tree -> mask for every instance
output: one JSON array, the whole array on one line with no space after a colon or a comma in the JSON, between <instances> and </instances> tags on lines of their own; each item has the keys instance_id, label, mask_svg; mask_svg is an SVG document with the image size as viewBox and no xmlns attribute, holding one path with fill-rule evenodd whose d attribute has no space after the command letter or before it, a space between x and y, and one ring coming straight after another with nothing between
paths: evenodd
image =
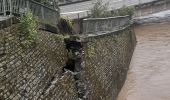
<instances>
[{"instance_id":1,"label":"tree","mask_svg":"<svg viewBox=\"0 0 170 100\"><path fill-rule=\"evenodd\" d=\"M108 3L103 4L102 0L98 0L90 10L91 12L90 17L94 18L101 17L107 17L111 16L111 14L108 10Z\"/></svg>"},{"instance_id":2,"label":"tree","mask_svg":"<svg viewBox=\"0 0 170 100\"><path fill-rule=\"evenodd\" d=\"M136 8L132 7L123 6L122 8L112 11L112 16L123 16L128 15L132 17L134 14L135 9Z\"/></svg>"},{"instance_id":3,"label":"tree","mask_svg":"<svg viewBox=\"0 0 170 100\"><path fill-rule=\"evenodd\" d=\"M73 28L71 20L63 18L60 18L57 26L58 26L60 33L65 34L73 34Z\"/></svg>"}]
</instances>

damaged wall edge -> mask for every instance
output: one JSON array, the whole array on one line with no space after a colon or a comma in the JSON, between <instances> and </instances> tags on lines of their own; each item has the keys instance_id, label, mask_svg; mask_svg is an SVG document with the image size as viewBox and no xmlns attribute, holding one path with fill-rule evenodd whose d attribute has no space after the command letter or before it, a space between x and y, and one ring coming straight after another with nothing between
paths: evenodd
<instances>
[{"instance_id":1,"label":"damaged wall edge","mask_svg":"<svg viewBox=\"0 0 170 100\"><path fill-rule=\"evenodd\" d=\"M69 71L73 72L75 82L75 86L77 91L78 98L81 100L92 100L95 98L91 97L90 96L90 95L94 95L89 93L89 84L97 85L99 83L89 83L89 78L86 74L90 72L86 72L91 70L84 69L89 66L86 64L87 58L86 59L87 54L86 50L88 49L87 44L94 41L93 39L99 39L96 41L100 41L103 38L111 37L112 38L120 38L125 39L125 40L119 40L121 41L129 42L125 48L128 47L127 50L129 51L123 51L127 57L128 58L124 60L128 63L124 63L127 65L117 65L114 67L119 67L123 66L127 69L128 69L132 56L136 43L136 37L133 29L133 25L130 25L120 30L118 30L114 32L109 32L105 34L100 34L93 36L70 36L70 38L65 39L66 49L67 47L68 53L68 60L65 67L64 66L64 71L70 70ZM100 44L104 47L102 48L109 48L103 44L105 44L106 43L102 43ZM122 82L120 87L123 85L126 78L123 78ZM118 92L113 95L114 99L115 98L118 93ZM98 100L109 100L107 99L101 98ZM126 75L122 75L124 76L119 76L122 77L126 77ZM118 61L114 63L122 63ZM101 64L101 67L109 67L107 66L102 66ZM114 78L113 80L109 80L112 81L116 81ZM126 37L122 37L122 35L125 35ZM126 41L126 39L124 38L128 38L128 41ZM120 56L122 55L123 57L123 54L120 54ZM119 45L123 45L122 43ZM126 69L126 72L125 73L128 71ZM120 91L120 88L119 89L118 91ZM101 48L100 48L101 50L103 49ZM94 74L96 74L95 71ZM109 99L112 100L114 100L113 99ZM114 42L116 43L115 40ZM116 44L111 44L114 45ZM93 59L96 60L98 59ZM101 90L102 92L102 87ZM124 45L126 45L125 43ZM114 48L112 49L114 50ZM114 52L116 51L112 51ZM96 80L95 78L94 80ZM95 92L94 94L96 94ZM111 92L110 94L112 94ZM100 78L100 75L99 76Z\"/></svg>"},{"instance_id":2,"label":"damaged wall edge","mask_svg":"<svg viewBox=\"0 0 170 100\"><path fill-rule=\"evenodd\" d=\"M64 66L64 71L67 70L69 70L73 72L74 74L75 86L77 91L78 99L81 100L85 100L87 99L85 95L86 93L85 94L86 90L86 84L83 82L86 82L82 80L84 80L83 75L83 71L82 60L83 54L82 47L83 49L83 44L79 37L77 36L70 36L70 38L65 39L66 49L67 47L68 53L68 60L65 67Z\"/></svg>"}]
</instances>

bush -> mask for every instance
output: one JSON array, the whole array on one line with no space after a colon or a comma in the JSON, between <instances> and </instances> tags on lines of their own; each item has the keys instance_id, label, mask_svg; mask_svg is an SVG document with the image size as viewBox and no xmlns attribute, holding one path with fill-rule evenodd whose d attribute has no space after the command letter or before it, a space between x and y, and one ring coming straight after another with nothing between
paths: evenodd
<instances>
[{"instance_id":1,"label":"bush","mask_svg":"<svg viewBox=\"0 0 170 100\"><path fill-rule=\"evenodd\" d=\"M108 10L108 3L104 4L103 5L102 0L98 0L94 5L93 8L90 9L90 10L91 13L89 17L96 18L104 17L108 17L112 15L111 14Z\"/></svg>"},{"instance_id":2,"label":"bush","mask_svg":"<svg viewBox=\"0 0 170 100\"><path fill-rule=\"evenodd\" d=\"M61 18L60 18L58 23L58 27L60 32L61 33L65 35L66 34L73 34L73 27L72 23L69 19Z\"/></svg>"},{"instance_id":3,"label":"bush","mask_svg":"<svg viewBox=\"0 0 170 100\"><path fill-rule=\"evenodd\" d=\"M38 30L37 26L37 22L36 18L34 18L32 13L29 11L24 14L26 15L23 15L20 19L20 25L19 29L21 37L24 37L25 40L21 42L25 45L23 46L26 46L27 47L34 43L35 43L35 42L37 38L37 30Z\"/></svg>"},{"instance_id":4,"label":"bush","mask_svg":"<svg viewBox=\"0 0 170 100\"><path fill-rule=\"evenodd\" d=\"M112 16L123 16L128 15L132 17L134 15L134 11L135 11L134 7L129 7L123 6L123 7L117 10L112 11Z\"/></svg>"}]
</instances>

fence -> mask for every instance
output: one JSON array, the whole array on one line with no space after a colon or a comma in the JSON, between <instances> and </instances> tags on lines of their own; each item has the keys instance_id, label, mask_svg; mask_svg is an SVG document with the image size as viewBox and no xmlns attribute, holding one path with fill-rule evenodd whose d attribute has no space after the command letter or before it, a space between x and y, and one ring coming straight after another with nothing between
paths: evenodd
<instances>
[{"instance_id":1,"label":"fence","mask_svg":"<svg viewBox=\"0 0 170 100\"><path fill-rule=\"evenodd\" d=\"M11 16L13 14L17 14L21 15L25 13L26 11L31 10L34 16L38 17L39 18L41 22L49 24L53 26L57 26L56 25L58 21L59 13L59 11L52 8L48 7L44 5L31 0L0 0L0 13L6 15L6 12L9 12Z\"/></svg>"},{"instance_id":2,"label":"fence","mask_svg":"<svg viewBox=\"0 0 170 100\"><path fill-rule=\"evenodd\" d=\"M61 13L61 16L66 17L70 19L79 19L88 17L90 15L90 11L88 10L84 10L86 11L77 11L65 13Z\"/></svg>"},{"instance_id":3,"label":"fence","mask_svg":"<svg viewBox=\"0 0 170 100\"><path fill-rule=\"evenodd\" d=\"M128 24L129 24L130 20L130 16L118 16L118 17L102 18L94 18L84 19L83 22L83 32L84 34L89 33L94 33L98 32L99 34L99 32L114 31L120 29Z\"/></svg>"}]
</instances>

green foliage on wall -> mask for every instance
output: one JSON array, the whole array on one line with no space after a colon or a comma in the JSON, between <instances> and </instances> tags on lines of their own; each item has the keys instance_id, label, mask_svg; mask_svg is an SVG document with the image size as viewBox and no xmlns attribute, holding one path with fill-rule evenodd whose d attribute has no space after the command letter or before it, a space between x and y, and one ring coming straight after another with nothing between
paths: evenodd
<instances>
[{"instance_id":1,"label":"green foliage on wall","mask_svg":"<svg viewBox=\"0 0 170 100\"><path fill-rule=\"evenodd\" d=\"M38 29L37 26L37 22L36 18L34 18L32 13L29 11L27 12L25 12L27 13L20 18L20 22L19 31L20 31L19 33L21 34L18 34L22 37L24 37L24 41L22 41L23 46L28 47L35 43L37 38L37 35L38 31L37 33Z\"/></svg>"},{"instance_id":2,"label":"green foliage on wall","mask_svg":"<svg viewBox=\"0 0 170 100\"><path fill-rule=\"evenodd\" d=\"M90 46L90 48L89 46L87 50L88 56L88 57L92 58L90 57L94 57L95 53L95 49L94 46Z\"/></svg>"}]
</instances>

